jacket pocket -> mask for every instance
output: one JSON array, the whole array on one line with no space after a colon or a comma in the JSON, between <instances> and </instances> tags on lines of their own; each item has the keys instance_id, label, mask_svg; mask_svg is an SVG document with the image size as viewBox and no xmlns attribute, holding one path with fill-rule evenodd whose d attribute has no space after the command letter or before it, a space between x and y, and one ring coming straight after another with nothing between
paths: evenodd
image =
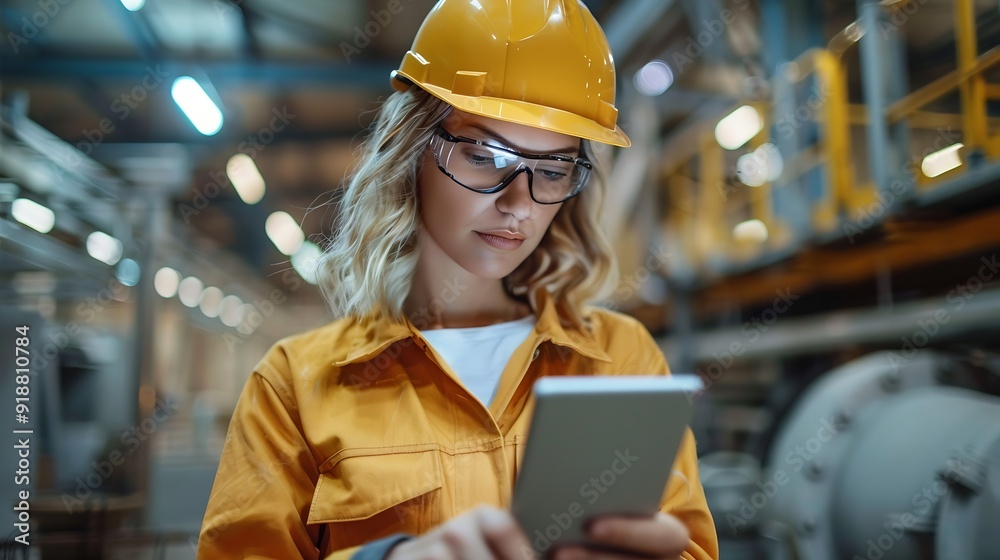
<instances>
[{"instance_id":1,"label":"jacket pocket","mask_svg":"<svg viewBox=\"0 0 1000 560\"><path fill-rule=\"evenodd\" d=\"M421 534L441 522L441 497L443 480L440 451L434 449L421 451L390 452L382 451L371 455L370 450L363 450L365 454L348 456L333 463L331 467L320 474L309 510L307 524L328 524L330 545L335 550L361 544L398 532Z\"/></svg>"}]
</instances>

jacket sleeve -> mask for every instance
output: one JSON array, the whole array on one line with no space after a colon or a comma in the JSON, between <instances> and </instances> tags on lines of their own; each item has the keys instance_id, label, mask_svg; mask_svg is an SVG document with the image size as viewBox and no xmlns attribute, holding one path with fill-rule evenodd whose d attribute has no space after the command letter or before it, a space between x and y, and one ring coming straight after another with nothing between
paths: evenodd
<instances>
[{"instance_id":1,"label":"jacket sleeve","mask_svg":"<svg viewBox=\"0 0 1000 560\"><path fill-rule=\"evenodd\" d=\"M682 557L686 560L718 560L719 556L717 530L705 497L698 470L695 438L690 428L687 428L679 448L660 510L676 517L689 529L691 540ZM640 330L636 340L640 341L640 352L636 352L645 366L638 371L646 371L659 375L670 375L669 367L658 345L644 325L637 322Z\"/></svg>"},{"instance_id":2,"label":"jacket sleeve","mask_svg":"<svg viewBox=\"0 0 1000 560\"><path fill-rule=\"evenodd\" d=\"M318 546L320 525L307 526L306 521L318 477L317 463L305 439L292 395L273 366L263 361L245 384L229 426L219 468L216 476L199 537L197 556L198 560L217 560L239 558L264 559L320 559ZM350 548L333 553L325 560L348 560L358 548Z\"/></svg>"}]
</instances>

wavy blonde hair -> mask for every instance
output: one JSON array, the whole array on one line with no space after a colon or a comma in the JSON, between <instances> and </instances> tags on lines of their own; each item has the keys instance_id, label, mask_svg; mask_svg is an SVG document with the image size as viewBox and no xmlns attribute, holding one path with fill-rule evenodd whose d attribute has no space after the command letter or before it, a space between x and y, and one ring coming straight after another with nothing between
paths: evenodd
<instances>
[{"instance_id":1,"label":"wavy blonde hair","mask_svg":"<svg viewBox=\"0 0 1000 560\"><path fill-rule=\"evenodd\" d=\"M340 193L333 232L318 262L318 285L335 316L367 318L386 315L402 322L404 303L409 293L418 257L417 233L420 222L416 192L416 180L426 148L437 126L450 114L452 107L414 85L405 92L395 92L383 103L360 150L358 162ZM609 296L618 281L618 267L610 243L599 225L604 193L604 177L598 169L583 192L563 204L536 250L502 281L509 296L529 304L536 316L539 312L535 288L544 287L552 294L563 326L591 328L586 307ZM595 162L588 140L582 141L582 155Z\"/></svg>"}]
</instances>

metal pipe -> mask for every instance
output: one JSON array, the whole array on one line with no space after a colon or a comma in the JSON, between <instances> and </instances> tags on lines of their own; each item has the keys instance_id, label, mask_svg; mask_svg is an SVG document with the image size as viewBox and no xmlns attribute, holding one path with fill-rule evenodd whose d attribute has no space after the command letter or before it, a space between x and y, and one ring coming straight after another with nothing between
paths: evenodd
<instances>
[{"instance_id":1,"label":"metal pipe","mask_svg":"<svg viewBox=\"0 0 1000 560\"><path fill-rule=\"evenodd\" d=\"M806 318L776 320L772 325L748 327L749 322L739 327L696 333L693 344L684 352L692 352L695 362L709 362L732 351L731 346L738 342L741 347L740 359L789 356L821 352L850 345L895 343L902 349L904 343L902 336L912 341L914 333L927 331L920 325L932 325L938 329L927 337L937 340L948 338L972 329L1000 328L996 318L1000 316L1000 288L976 293L970 301L953 294L942 298L894 304L892 314L876 309L837 312ZM680 345L687 344L677 336L670 336L661 345L667 357L681 352Z\"/></svg>"}]
</instances>

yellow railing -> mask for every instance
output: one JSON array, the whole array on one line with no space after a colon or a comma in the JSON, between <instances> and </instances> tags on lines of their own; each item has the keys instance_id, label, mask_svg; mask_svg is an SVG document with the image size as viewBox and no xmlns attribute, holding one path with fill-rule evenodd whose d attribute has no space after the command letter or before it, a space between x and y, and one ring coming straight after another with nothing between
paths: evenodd
<instances>
[{"instance_id":1,"label":"yellow railing","mask_svg":"<svg viewBox=\"0 0 1000 560\"><path fill-rule=\"evenodd\" d=\"M915 128L941 128L954 125L962 131L962 147L958 152L962 162L967 163L968 154L980 151L989 159L1000 157L1000 133L1000 120L986 117L987 100L1000 98L1000 86L986 83L986 73L1000 63L1000 48L994 48L980 55L977 51L977 37L975 21L975 5L973 0L955 0L955 33L957 56L956 69L894 102L887 108L885 116L889 124L904 122ZM919 164L914 166L914 174L917 185L923 189L928 189L939 183L966 172L968 165L962 165L932 178L925 175ZM927 106L957 91L960 96L961 113L957 115L934 113L922 110Z\"/></svg>"},{"instance_id":2,"label":"yellow railing","mask_svg":"<svg viewBox=\"0 0 1000 560\"><path fill-rule=\"evenodd\" d=\"M798 115L776 115L783 108L760 102L740 102L729 110L748 104L755 107L765 123L763 129L743 147L733 152L720 147L713 134L719 119L710 120L667 147L662 175L671 202L667 227L677 237L691 267L702 270L709 261L740 262L786 246L795 236L773 211L773 203L783 197L809 198L809 225L812 233L826 234L842 226L845 220L856 220L870 210L879 190L872 180L856 178L854 155L862 152L863 145L852 153L852 126L867 126L870 116L865 105L850 105L843 54L860 36L857 22L830 43L830 48L808 50L788 66L783 78L793 87L812 77L820 90L819 100L810 102L806 122L796 122L796 128L811 122L817 126L818 139L813 145L797 146L797 154L786 154L780 188L774 189L770 182L753 188L736 181L733 173L735 158L770 142L772 130L784 118L799 119ZM969 153L980 151L989 159L1000 158L1000 119L987 117L986 105L989 100L1000 100L1000 86L986 83L985 73L1000 65L1000 47L978 56L973 0L955 0L957 63L955 70L888 105L883 116L889 127L903 122L912 129L956 129L962 131L960 157L964 163ZM922 172L920 154L913 154L907 170L922 191L966 171L966 164L931 179ZM749 217L765 223L769 236L765 242L736 241L732 232L736 224ZM940 113L926 109L929 105L956 91L960 94L961 114ZM823 189L805 193L805 177L819 169Z\"/></svg>"},{"instance_id":3,"label":"yellow railing","mask_svg":"<svg viewBox=\"0 0 1000 560\"><path fill-rule=\"evenodd\" d=\"M751 153L774 140L771 136L775 109L768 104L751 101L733 105L726 114L743 105L753 106L764 122L762 130L737 151L729 151L720 146L713 133L719 119L710 121L669 148L671 159L664 165L664 179L671 201L669 227L681 240L691 264L697 269L710 259L742 261L754 258L767 250L780 249L793 239L789 225L777 219L773 210L773 198L792 193L774 192L772 183L766 180L759 186L748 186L739 182L727 170L733 170L735 157ZM821 136L816 144L802 147L798 153L784 163L783 183L789 188L795 188L795 179L821 167L825 185L822 198L813 204L811 219L816 229L825 232L837 227L839 210L853 200L853 172L849 149L849 128L846 79L839 57L824 49L815 49L803 54L789 67L795 69L788 77L792 83L800 83L815 73L819 82L820 98L808 105L812 120L820 124ZM734 239L733 231L737 223L749 219L760 220L768 231L767 242L741 241ZM803 126L805 122L795 122L794 127ZM796 105L807 108L805 101ZM796 115L783 115L794 120Z\"/></svg>"}]
</instances>

